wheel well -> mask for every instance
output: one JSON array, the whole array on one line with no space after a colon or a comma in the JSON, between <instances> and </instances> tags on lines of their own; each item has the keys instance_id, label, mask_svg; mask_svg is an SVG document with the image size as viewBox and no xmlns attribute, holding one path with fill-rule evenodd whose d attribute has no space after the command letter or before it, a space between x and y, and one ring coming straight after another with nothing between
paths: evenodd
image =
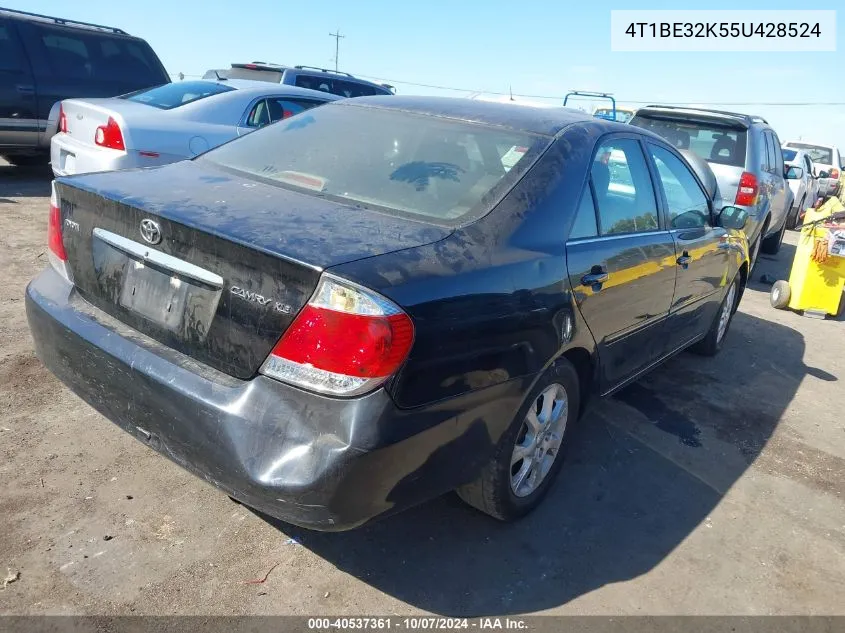
<instances>
[{"instance_id":1,"label":"wheel well","mask_svg":"<svg viewBox=\"0 0 845 633\"><path fill-rule=\"evenodd\" d=\"M586 403L592 390L592 386L594 375L592 358L589 352L583 348L572 348L563 353L562 357L572 364L578 374L580 394L580 409L579 414L584 411Z\"/></svg>"}]
</instances>

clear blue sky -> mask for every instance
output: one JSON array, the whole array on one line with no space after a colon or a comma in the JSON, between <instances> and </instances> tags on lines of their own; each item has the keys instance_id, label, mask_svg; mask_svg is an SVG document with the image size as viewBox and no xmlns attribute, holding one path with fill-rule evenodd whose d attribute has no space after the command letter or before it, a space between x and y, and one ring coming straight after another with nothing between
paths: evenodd
<instances>
[{"instance_id":1,"label":"clear blue sky","mask_svg":"<svg viewBox=\"0 0 845 633\"><path fill-rule=\"evenodd\" d=\"M515 94L561 97L570 89L613 92L619 101L704 103L709 102L845 102L845 63L844 10L839 13L838 53L614 53L610 51L610 9L621 9L837 9L838 1L800 3L793 0L712 0L704 5L683 1L595 2L548 0L429 0L422 2L367 0L314 0L307 2L208 0L145 0L141 1L85 0L78 2L51 0L2 0L4 6L116 26L148 40L171 74L199 75L211 68L227 67L230 62L255 60L334 67L334 41L328 33L339 28L346 37L340 41L340 68L354 74L393 81L401 93L461 95L467 94L408 85L399 81L504 93L511 87ZM764 105L744 105L725 108L763 115L772 123L782 140L801 136L806 140L829 141L845 147L845 106L788 107Z\"/></svg>"}]
</instances>

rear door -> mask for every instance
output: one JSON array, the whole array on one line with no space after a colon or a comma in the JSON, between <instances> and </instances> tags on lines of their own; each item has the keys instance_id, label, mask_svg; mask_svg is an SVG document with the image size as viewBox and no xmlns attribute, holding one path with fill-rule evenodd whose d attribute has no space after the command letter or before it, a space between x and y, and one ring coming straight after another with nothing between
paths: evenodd
<instances>
[{"instance_id":1,"label":"rear door","mask_svg":"<svg viewBox=\"0 0 845 633\"><path fill-rule=\"evenodd\" d=\"M597 344L601 361L601 390L606 392L633 376L657 360L663 352L663 330L673 297L675 284L675 248L672 236L661 221L654 187L641 144L633 135L615 135L600 142L592 164L588 185L582 193L579 210L567 244L568 271L580 310Z\"/></svg>"},{"instance_id":2,"label":"rear door","mask_svg":"<svg viewBox=\"0 0 845 633\"><path fill-rule=\"evenodd\" d=\"M8 146L34 149L38 141L39 131L35 85L31 70L18 36L15 22L0 19L0 147Z\"/></svg>"},{"instance_id":3,"label":"rear door","mask_svg":"<svg viewBox=\"0 0 845 633\"><path fill-rule=\"evenodd\" d=\"M784 174L784 164L780 141L773 129L766 132L771 148L770 162L773 161L770 167L770 174L772 182L771 196L772 220L770 224L770 230L781 227L787 215L790 198L790 194L788 184Z\"/></svg>"},{"instance_id":4,"label":"rear door","mask_svg":"<svg viewBox=\"0 0 845 633\"><path fill-rule=\"evenodd\" d=\"M666 353L685 346L706 332L716 314L721 297L721 290L728 281L726 275L729 265L726 230L712 225L710 203L704 189L692 171L678 154L663 146L647 143L648 153L653 162L658 179L667 221L675 246L677 273L675 289L666 330Z\"/></svg>"}]
</instances>

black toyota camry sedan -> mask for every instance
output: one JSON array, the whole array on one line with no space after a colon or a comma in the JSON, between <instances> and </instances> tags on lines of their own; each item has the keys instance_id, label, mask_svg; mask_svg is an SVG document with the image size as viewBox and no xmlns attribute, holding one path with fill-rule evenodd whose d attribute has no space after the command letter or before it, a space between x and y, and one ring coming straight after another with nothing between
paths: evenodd
<instances>
[{"instance_id":1,"label":"black toyota camry sedan","mask_svg":"<svg viewBox=\"0 0 845 633\"><path fill-rule=\"evenodd\" d=\"M319 530L344 530L455 489L465 501L499 519L515 519L539 505L560 469L569 431L591 394L608 395L687 347L712 356L722 346L746 283L748 262L743 209L714 207L715 181L655 134L562 108L544 109L452 99L389 96L338 101L294 116L193 159L164 167L61 178L54 182L48 237L51 266L28 284L25 304L39 359L70 388L117 425L242 503L291 523Z\"/></svg>"}]
</instances>

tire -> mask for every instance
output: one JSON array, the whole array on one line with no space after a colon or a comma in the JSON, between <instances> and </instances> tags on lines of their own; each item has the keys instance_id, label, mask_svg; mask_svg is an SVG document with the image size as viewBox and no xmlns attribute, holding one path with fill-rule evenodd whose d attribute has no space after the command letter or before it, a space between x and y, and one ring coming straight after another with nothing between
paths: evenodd
<instances>
[{"instance_id":1,"label":"tire","mask_svg":"<svg viewBox=\"0 0 845 633\"><path fill-rule=\"evenodd\" d=\"M476 480L457 489L457 493L462 500L486 514L503 521L511 521L525 516L539 505L549 490L562 465L568 434L577 419L580 405L580 387L577 371L567 360L561 358L531 389L507 431L502 436L491 459L484 467ZM541 406L539 416L536 407L549 401L552 414L563 403L558 400L562 396L568 404L557 420L558 426L547 427L549 432L557 436L556 448L550 448L548 444L532 442L532 425L529 421L529 413L533 411L535 420L543 431L543 418L554 420L554 416L544 416L545 409ZM534 455L529 454L514 462L513 458L518 444L525 447L533 446ZM538 450L543 451L542 470L537 471L539 478L535 480L534 464L538 463L534 458ZM522 474L522 482L517 481Z\"/></svg>"},{"instance_id":2,"label":"tire","mask_svg":"<svg viewBox=\"0 0 845 633\"><path fill-rule=\"evenodd\" d=\"M3 156L12 165L19 167L29 167L47 165L49 161L49 154L22 155Z\"/></svg>"},{"instance_id":3,"label":"tire","mask_svg":"<svg viewBox=\"0 0 845 633\"><path fill-rule=\"evenodd\" d=\"M726 291L723 299L705 338L692 346L690 351L703 356L715 356L721 349L730 327L740 294L740 279L738 274ZM723 318L727 318L724 326L720 327Z\"/></svg>"},{"instance_id":4,"label":"tire","mask_svg":"<svg viewBox=\"0 0 845 633\"><path fill-rule=\"evenodd\" d=\"M786 309L789 303L791 296L791 290L787 281L781 280L775 282L770 292L770 303L773 308L780 309Z\"/></svg>"},{"instance_id":5,"label":"tire","mask_svg":"<svg viewBox=\"0 0 845 633\"><path fill-rule=\"evenodd\" d=\"M749 257L749 271L753 271L756 265L757 259L759 255L760 249L760 245L762 238L762 232L761 234L750 248Z\"/></svg>"},{"instance_id":6,"label":"tire","mask_svg":"<svg viewBox=\"0 0 845 633\"><path fill-rule=\"evenodd\" d=\"M792 209L787 217L786 228L790 230L795 230L798 223L798 218L800 214L804 207L806 196L801 198L801 200L797 206L793 209Z\"/></svg>"},{"instance_id":7,"label":"tire","mask_svg":"<svg viewBox=\"0 0 845 633\"><path fill-rule=\"evenodd\" d=\"M777 254L781 247L786 229L786 217L780 229L777 233L776 233L766 238L762 239L760 249L764 254L773 255Z\"/></svg>"}]
</instances>

